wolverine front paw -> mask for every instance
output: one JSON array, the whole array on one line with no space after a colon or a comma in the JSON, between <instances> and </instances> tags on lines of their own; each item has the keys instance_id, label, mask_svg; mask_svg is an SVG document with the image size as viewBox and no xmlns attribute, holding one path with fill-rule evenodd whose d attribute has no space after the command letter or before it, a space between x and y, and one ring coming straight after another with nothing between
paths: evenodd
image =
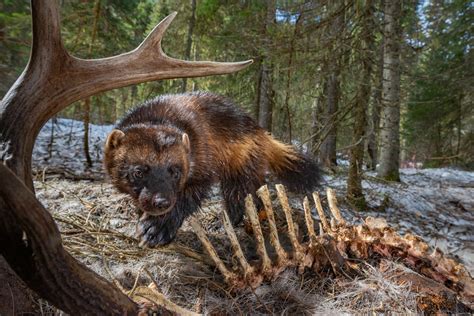
<instances>
[{"instance_id":1,"label":"wolverine front paw","mask_svg":"<svg viewBox=\"0 0 474 316\"><path fill-rule=\"evenodd\" d=\"M161 246L168 244L175 238L178 229L174 227L173 222L169 220L165 217L155 216L149 216L139 220L138 224L136 237L140 239L140 246L146 246L150 247Z\"/></svg>"}]
</instances>

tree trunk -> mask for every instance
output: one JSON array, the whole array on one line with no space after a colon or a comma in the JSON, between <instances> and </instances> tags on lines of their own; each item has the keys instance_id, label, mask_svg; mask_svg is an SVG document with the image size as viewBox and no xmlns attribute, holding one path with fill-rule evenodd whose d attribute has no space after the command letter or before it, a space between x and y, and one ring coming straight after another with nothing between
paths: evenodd
<instances>
[{"instance_id":1,"label":"tree trunk","mask_svg":"<svg viewBox=\"0 0 474 316\"><path fill-rule=\"evenodd\" d=\"M339 89L339 83L335 73L333 73L327 77L324 86L324 90L326 105L325 109L322 112L322 116L321 120L326 124L327 133L322 133L322 135L326 135L321 145L319 158L322 165L328 169L333 169L337 164L336 152L337 132L337 125L335 122L335 115L338 109Z\"/></svg>"},{"instance_id":2,"label":"tree trunk","mask_svg":"<svg viewBox=\"0 0 474 316\"><path fill-rule=\"evenodd\" d=\"M400 114L400 53L401 31L400 19L401 11L401 0L394 0L392 1L385 1L384 24L384 56L382 110L380 129L380 164L378 172L378 176L387 180L396 181L400 181L399 172L400 134L399 136Z\"/></svg>"},{"instance_id":3,"label":"tree trunk","mask_svg":"<svg viewBox=\"0 0 474 316\"><path fill-rule=\"evenodd\" d=\"M367 164L368 169L375 171L378 161L378 144L377 142L379 134L380 115L382 104L382 95L383 73L383 48L384 44L382 39L379 49L379 58L377 61L377 71L372 96L372 103L370 119L371 119L371 123L369 128L369 132L367 136L367 149L369 160Z\"/></svg>"},{"instance_id":4,"label":"tree trunk","mask_svg":"<svg viewBox=\"0 0 474 316\"><path fill-rule=\"evenodd\" d=\"M269 0L266 5L266 9L263 40L263 47L264 52L261 58L261 63L258 87L258 107L259 111L258 120L260 126L270 132L272 131L272 118L274 103L273 76L273 67L270 58L271 30L275 22L275 15L276 5L275 0Z\"/></svg>"},{"instance_id":5,"label":"tree trunk","mask_svg":"<svg viewBox=\"0 0 474 316\"><path fill-rule=\"evenodd\" d=\"M460 153L461 144L462 130L462 126L463 110L462 106L463 96L461 93L458 99L458 110L456 122L457 128L457 135L456 148L455 155L459 155Z\"/></svg>"},{"instance_id":6,"label":"tree trunk","mask_svg":"<svg viewBox=\"0 0 474 316\"><path fill-rule=\"evenodd\" d=\"M89 134L90 112L90 98L85 98L83 105L83 125L84 129L83 144L83 148L87 167L90 168L92 167L92 161L89 150ZM91 57L93 44L94 44L97 34L99 18L100 18L101 6L101 0L96 0L94 7L94 19L91 37L91 40L89 44L88 52L89 58Z\"/></svg>"},{"instance_id":7,"label":"tree trunk","mask_svg":"<svg viewBox=\"0 0 474 316\"><path fill-rule=\"evenodd\" d=\"M350 160L349 173L347 183L347 197L350 204L358 211L366 209L366 202L362 190L361 182L365 143L364 141L367 122L366 113L370 98L370 89L372 66L372 54L374 38L373 33L373 14L372 1L368 0L365 4L363 14L361 21L361 26L360 45L358 48L361 67L360 72L359 84L356 97L354 109L355 113L354 117L353 140L353 144L350 150Z\"/></svg>"},{"instance_id":8,"label":"tree trunk","mask_svg":"<svg viewBox=\"0 0 474 316\"><path fill-rule=\"evenodd\" d=\"M290 44L290 50L289 54L288 63L286 89L285 95L284 108L286 112L288 126L288 142L291 143L292 139L292 131L291 114L289 102L290 101L291 89L292 72L293 60L295 49L295 43L298 37L299 31L300 22L303 21L303 11L298 17L295 24L294 31Z\"/></svg>"},{"instance_id":9,"label":"tree trunk","mask_svg":"<svg viewBox=\"0 0 474 316\"><path fill-rule=\"evenodd\" d=\"M189 20L188 29L187 39L185 53L184 59L189 60L191 56L191 52L193 41L193 37L194 29L196 18L196 0L191 0L191 16ZM183 78L182 83L182 87L181 91L184 93L187 89L187 78Z\"/></svg>"},{"instance_id":10,"label":"tree trunk","mask_svg":"<svg viewBox=\"0 0 474 316\"><path fill-rule=\"evenodd\" d=\"M272 131L272 118L274 103L274 93L272 79L272 68L268 65L263 62L261 66L260 72L259 95L259 110L258 121L260 126L270 132Z\"/></svg>"},{"instance_id":11,"label":"tree trunk","mask_svg":"<svg viewBox=\"0 0 474 316\"><path fill-rule=\"evenodd\" d=\"M51 128L50 137L48 145L48 158L51 159L52 157L53 150L54 144L55 124L56 126L57 120L56 116L50 120L51 124Z\"/></svg>"},{"instance_id":12,"label":"tree trunk","mask_svg":"<svg viewBox=\"0 0 474 316\"><path fill-rule=\"evenodd\" d=\"M91 168L92 166L92 161L89 150L89 134L90 112L90 97L89 97L84 100L83 107L83 125L84 129L83 144L83 148L86 161L87 167Z\"/></svg>"},{"instance_id":13,"label":"tree trunk","mask_svg":"<svg viewBox=\"0 0 474 316\"><path fill-rule=\"evenodd\" d=\"M336 115L339 105L340 91L340 67L342 54L339 41L341 37L344 27L344 10L332 18L328 32L329 40L327 58L327 75L325 79L324 88L323 92L326 96L326 107L323 111L321 121L326 125L328 129L327 133L322 133L322 135L327 135L322 141L319 158L322 165L328 169L333 169L337 164L336 152L337 132ZM328 4L329 8L329 15L339 10L339 7L344 5L343 1L337 1Z\"/></svg>"},{"instance_id":14,"label":"tree trunk","mask_svg":"<svg viewBox=\"0 0 474 316\"><path fill-rule=\"evenodd\" d=\"M319 143L319 138L318 136L321 130L321 123L319 119L320 118L321 106L321 101L322 95L320 95L314 99L314 103L312 108L311 119L312 120L311 125L310 146L310 150L312 157L316 157L318 156L319 148L320 148Z\"/></svg>"}]
</instances>

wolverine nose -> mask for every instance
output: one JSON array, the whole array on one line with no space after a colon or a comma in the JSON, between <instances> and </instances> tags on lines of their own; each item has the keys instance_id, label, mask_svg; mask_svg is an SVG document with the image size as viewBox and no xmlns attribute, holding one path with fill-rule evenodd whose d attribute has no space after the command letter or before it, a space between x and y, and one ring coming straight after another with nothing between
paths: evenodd
<instances>
[{"instance_id":1,"label":"wolverine nose","mask_svg":"<svg viewBox=\"0 0 474 316\"><path fill-rule=\"evenodd\" d=\"M153 206L156 208L163 210L169 208L171 204L170 201L165 198L159 197L155 197L153 201Z\"/></svg>"}]
</instances>

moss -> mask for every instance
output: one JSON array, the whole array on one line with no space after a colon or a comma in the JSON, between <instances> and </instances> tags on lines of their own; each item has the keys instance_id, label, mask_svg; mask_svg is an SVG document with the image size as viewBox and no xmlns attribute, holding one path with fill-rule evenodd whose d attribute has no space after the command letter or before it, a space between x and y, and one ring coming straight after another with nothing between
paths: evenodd
<instances>
[{"instance_id":1,"label":"moss","mask_svg":"<svg viewBox=\"0 0 474 316\"><path fill-rule=\"evenodd\" d=\"M368 209L367 203L364 196L363 195L356 197L352 196L348 196L347 198L348 202L355 210L360 212L365 211L369 210Z\"/></svg>"},{"instance_id":2,"label":"moss","mask_svg":"<svg viewBox=\"0 0 474 316\"><path fill-rule=\"evenodd\" d=\"M388 207L390 206L391 200L390 196L388 194L384 194L384 197L380 206L378 210L380 212L385 212Z\"/></svg>"},{"instance_id":3,"label":"moss","mask_svg":"<svg viewBox=\"0 0 474 316\"><path fill-rule=\"evenodd\" d=\"M391 172L382 178L384 179L384 180L396 182L400 182L400 178L399 171L397 170Z\"/></svg>"},{"instance_id":4,"label":"moss","mask_svg":"<svg viewBox=\"0 0 474 316\"><path fill-rule=\"evenodd\" d=\"M442 162L444 161L440 160L428 160L423 163L423 168L438 168L442 167L447 164L445 164L443 166Z\"/></svg>"}]
</instances>

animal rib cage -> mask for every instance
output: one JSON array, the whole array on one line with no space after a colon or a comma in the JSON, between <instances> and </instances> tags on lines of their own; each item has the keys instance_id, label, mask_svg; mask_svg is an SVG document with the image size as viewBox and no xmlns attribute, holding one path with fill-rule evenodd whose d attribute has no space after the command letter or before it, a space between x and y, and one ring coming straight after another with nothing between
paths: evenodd
<instances>
[{"instance_id":1,"label":"animal rib cage","mask_svg":"<svg viewBox=\"0 0 474 316\"><path fill-rule=\"evenodd\" d=\"M449 311L472 311L472 304L474 297L474 280L463 265L447 257L438 249L431 251L429 246L419 237L409 234L401 236L381 218L367 217L362 225L352 225L346 222L338 208L335 193L331 188L327 190L329 209L331 215L330 219L326 216L318 192L312 195L320 220L316 230L308 197L303 200L305 234L294 219L284 187L276 184L278 199L284 214L287 229L283 232L279 231L275 216L268 187L263 185L256 193L263 203L266 221L260 219L251 196L246 197L246 213L254 237L255 247L259 260L254 262L248 261L227 214L223 211L222 220L224 229L232 247L233 257L238 263L238 267L228 267L218 254L215 247L211 243L204 229L196 218L192 218L190 223L205 249L230 289L234 291L259 287L264 282L271 282L283 271L292 267L297 269L299 273L309 270L317 272L328 271L336 275L349 276L357 276L360 262L371 260L380 263L382 258L400 262L412 270L399 278L399 282L411 282L413 289L419 293L418 305L421 310L428 311L444 310ZM282 246L281 240L282 234L290 241L291 251ZM264 230L271 245L265 242Z\"/></svg>"}]
</instances>

